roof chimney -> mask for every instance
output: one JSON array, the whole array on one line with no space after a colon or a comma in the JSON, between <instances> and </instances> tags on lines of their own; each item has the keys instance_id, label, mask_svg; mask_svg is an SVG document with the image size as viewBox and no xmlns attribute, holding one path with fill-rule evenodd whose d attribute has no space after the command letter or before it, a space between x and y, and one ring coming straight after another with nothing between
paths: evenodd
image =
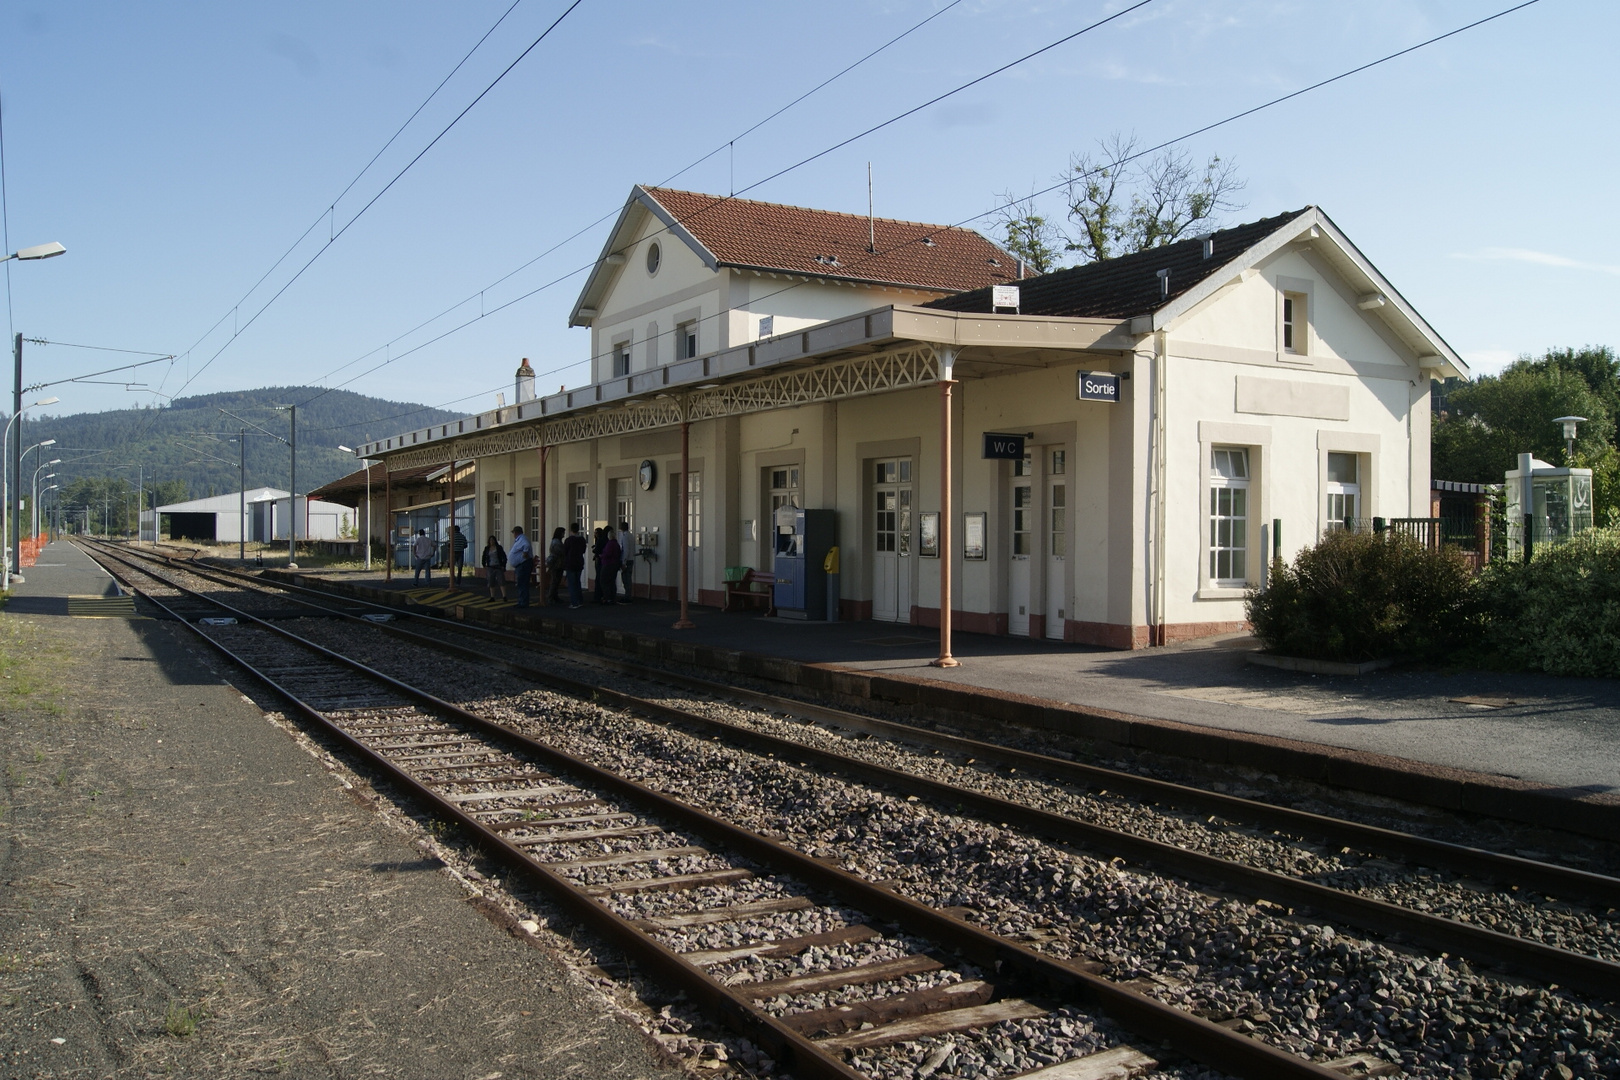
<instances>
[{"instance_id":1,"label":"roof chimney","mask_svg":"<svg viewBox=\"0 0 1620 1080\"><path fill-rule=\"evenodd\" d=\"M1207 260L1213 257L1215 246L1213 233L1206 233L1201 236L1202 244L1202 257Z\"/></svg>"},{"instance_id":2,"label":"roof chimney","mask_svg":"<svg viewBox=\"0 0 1620 1080\"><path fill-rule=\"evenodd\" d=\"M520 404L535 399L535 374L527 358L523 358L519 367L516 372L515 392L514 397L516 403Z\"/></svg>"},{"instance_id":3,"label":"roof chimney","mask_svg":"<svg viewBox=\"0 0 1620 1080\"><path fill-rule=\"evenodd\" d=\"M1156 274L1160 282L1161 288L1161 299L1167 299L1170 291L1170 277L1171 271L1167 268L1158 270Z\"/></svg>"}]
</instances>

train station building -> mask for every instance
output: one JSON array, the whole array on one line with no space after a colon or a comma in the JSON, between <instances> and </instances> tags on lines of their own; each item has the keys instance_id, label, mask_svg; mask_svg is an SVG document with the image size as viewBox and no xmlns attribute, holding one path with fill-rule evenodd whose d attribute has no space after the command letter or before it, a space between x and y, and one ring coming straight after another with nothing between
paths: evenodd
<instances>
[{"instance_id":1,"label":"train station building","mask_svg":"<svg viewBox=\"0 0 1620 1080\"><path fill-rule=\"evenodd\" d=\"M447 493L447 506L470 497L471 535L626 521L638 540L637 593L668 599L678 595L683 501L690 601L720 605L729 567L769 571L808 556L800 509L828 526L839 549L838 616L923 626L939 624L942 554L953 566L952 619L957 629L1131 648L1242 629L1244 590L1262 582L1271 554L1290 555L1336 526L1429 515L1429 380L1468 373L1462 360L1319 208L1309 207L1109 261L1027 278L1011 256L969 230L635 187L574 307L570 324L591 329L591 382L542 398L524 361L510 406L369 443L359 452L384 463L383 475L438 467L466 490ZM397 545L415 519L393 528Z\"/></svg>"}]
</instances>

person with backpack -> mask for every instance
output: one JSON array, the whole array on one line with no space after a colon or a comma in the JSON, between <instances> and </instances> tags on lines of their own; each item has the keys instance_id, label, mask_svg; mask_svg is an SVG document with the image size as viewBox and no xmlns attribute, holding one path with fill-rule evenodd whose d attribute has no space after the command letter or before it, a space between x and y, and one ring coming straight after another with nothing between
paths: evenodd
<instances>
[{"instance_id":1,"label":"person with backpack","mask_svg":"<svg viewBox=\"0 0 1620 1080\"><path fill-rule=\"evenodd\" d=\"M490 535L483 553L481 562L486 571L487 593L490 599L505 599L505 579L507 560L507 554L495 535Z\"/></svg>"},{"instance_id":2,"label":"person with backpack","mask_svg":"<svg viewBox=\"0 0 1620 1080\"><path fill-rule=\"evenodd\" d=\"M453 584L458 584L465 568L466 562L466 553L470 545L469 541L458 525L451 524L451 571Z\"/></svg>"},{"instance_id":3,"label":"person with backpack","mask_svg":"<svg viewBox=\"0 0 1620 1080\"><path fill-rule=\"evenodd\" d=\"M563 567L567 580L570 598L570 609L580 609L583 605L583 595L581 579L585 566L585 558L587 551L587 543L578 522L571 524L569 534L563 542Z\"/></svg>"}]
</instances>

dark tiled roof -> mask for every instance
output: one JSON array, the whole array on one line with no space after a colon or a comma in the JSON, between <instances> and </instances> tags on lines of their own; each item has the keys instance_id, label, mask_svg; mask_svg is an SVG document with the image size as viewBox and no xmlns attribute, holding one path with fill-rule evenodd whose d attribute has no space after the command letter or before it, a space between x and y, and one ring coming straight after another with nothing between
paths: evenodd
<instances>
[{"instance_id":1,"label":"dark tiled roof","mask_svg":"<svg viewBox=\"0 0 1620 1080\"><path fill-rule=\"evenodd\" d=\"M1214 256L1205 260L1201 239L1190 239L1146 251L1058 271L1020 281L1020 314L1088 318L1128 318L1152 313L1229 264L1242 253L1290 221L1307 212L1308 208L1214 232ZM980 288L929 302L922 306L971 313L990 313L990 289ZM1157 271L1169 269L1170 294L1164 296Z\"/></svg>"},{"instance_id":2,"label":"dark tiled roof","mask_svg":"<svg viewBox=\"0 0 1620 1080\"><path fill-rule=\"evenodd\" d=\"M873 220L877 255L869 252L868 217L660 188L647 188L647 192L725 265L951 292L1010 281L1016 276L1016 261L980 234L963 228L886 219Z\"/></svg>"}]
</instances>

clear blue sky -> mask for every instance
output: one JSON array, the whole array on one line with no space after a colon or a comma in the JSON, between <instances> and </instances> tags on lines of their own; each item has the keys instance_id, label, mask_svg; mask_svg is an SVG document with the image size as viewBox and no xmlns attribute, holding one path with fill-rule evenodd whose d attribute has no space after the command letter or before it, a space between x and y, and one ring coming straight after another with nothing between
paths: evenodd
<instances>
[{"instance_id":1,"label":"clear blue sky","mask_svg":"<svg viewBox=\"0 0 1620 1080\"><path fill-rule=\"evenodd\" d=\"M9 264L14 329L51 340L191 354L165 374L134 376L172 394L192 376L187 393L315 381L486 286L623 203L633 182L659 182L949 0L659 3L585 2L201 374L197 371L328 236L327 222L232 316L237 303L512 2L48 3L17 0L0 10L0 65L11 248L60 239L70 254L45 263ZM1620 6L1605 0L1546 0L1494 23L1189 142L1191 153L1235 159L1248 184L1236 221L1318 203L1480 372L1549 346L1620 343L1620 227L1613 212L1620 90L1613 74ZM1509 6L1510 0L1156 0L1141 10L749 193L763 199L864 213L870 160L880 216L958 222L995 206L995 192L1049 184L1071 155L1118 129L1154 143ZM672 182L720 194L737 188L1127 5L1116 0L962 0L912 36L735 145ZM531 357L545 392L584 381L589 332L564 326L582 278L575 275L349 386L360 392L472 411L489 407L521 357ZM341 226L564 9L568 0L524 0L334 211ZM602 224L395 347L393 353L590 263L606 234ZM105 354L28 346L28 380L92 371ZM61 387L62 413L159 400L111 386ZM340 379L386 358L381 350Z\"/></svg>"}]
</instances>

